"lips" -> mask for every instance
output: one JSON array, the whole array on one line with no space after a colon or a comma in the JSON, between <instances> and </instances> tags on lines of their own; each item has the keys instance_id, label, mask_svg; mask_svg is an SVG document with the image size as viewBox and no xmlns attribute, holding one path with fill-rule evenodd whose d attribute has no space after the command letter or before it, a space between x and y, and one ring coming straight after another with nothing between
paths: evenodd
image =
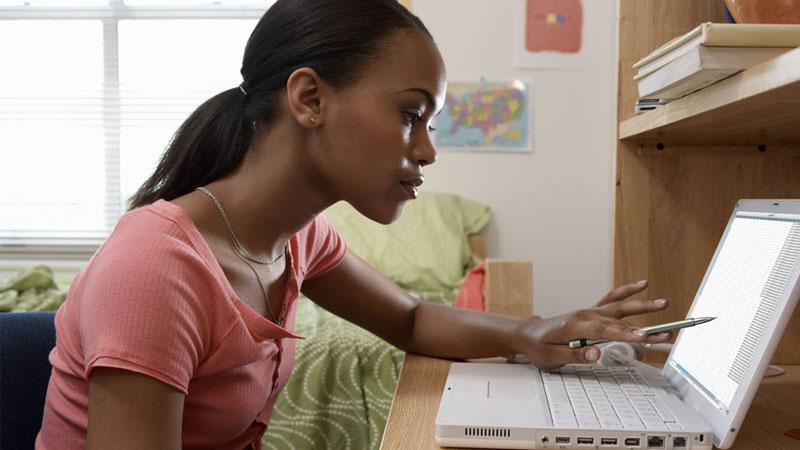
<instances>
[{"instance_id":1,"label":"lips","mask_svg":"<svg viewBox=\"0 0 800 450\"><path fill-rule=\"evenodd\" d=\"M400 183L406 191L411 199L416 199L418 195L418 187L424 183L424 177L416 177L401 181Z\"/></svg>"}]
</instances>

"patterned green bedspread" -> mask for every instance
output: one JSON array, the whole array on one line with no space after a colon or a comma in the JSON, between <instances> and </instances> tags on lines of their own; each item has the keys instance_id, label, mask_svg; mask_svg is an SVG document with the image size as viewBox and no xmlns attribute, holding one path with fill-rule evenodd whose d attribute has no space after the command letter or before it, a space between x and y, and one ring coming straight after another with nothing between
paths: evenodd
<instances>
[{"instance_id":1,"label":"patterned green bedspread","mask_svg":"<svg viewBox=\"0 0 800 450\"><path fill-rule=\"evenodd\" d=\"M296 329L308 339L297 341L296 362L293 373L286 387L280 394L272 414L269 428L262 440L263 449L354 449L375 449L379 448L397 380L402 366L404 353L376 336L322 309L306 298L300 297L298 305ZM426 294L419 295L432 303L452 303L456 294Z\"/></svg>"}]
</instances>

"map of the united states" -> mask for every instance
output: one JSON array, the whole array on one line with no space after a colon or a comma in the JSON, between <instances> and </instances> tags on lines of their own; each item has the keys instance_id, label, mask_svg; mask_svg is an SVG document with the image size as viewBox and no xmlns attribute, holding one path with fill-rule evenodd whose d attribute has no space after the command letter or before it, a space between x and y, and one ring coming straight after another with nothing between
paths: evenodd
<instances>
[{"instance_id":1,"label":"map of the united states","mask_svg":"<svg viewBox=\"0 0 800 450\"><path fill-rule=\"evenodd\" d=\"M445 108L437 122L437 144L444 147L460 147L473 148L477 147L507 149L527 149L527 86L520 82L511 84L503 83L454 83L449 86Z\"/></svg>"}]
</instances>

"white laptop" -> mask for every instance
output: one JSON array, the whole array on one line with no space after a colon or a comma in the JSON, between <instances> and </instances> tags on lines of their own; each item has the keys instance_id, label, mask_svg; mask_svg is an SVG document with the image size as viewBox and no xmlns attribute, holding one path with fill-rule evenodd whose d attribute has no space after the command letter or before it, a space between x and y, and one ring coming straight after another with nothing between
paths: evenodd
<instances>
[{"instance_id":1,"label":"white laptop","mask_svg":"<svg viewBox=\"0 0 800 450\"><path fill-rule=\"evenodd\" d=\"M436 420L436 441L443 446L498 448L654 449L669 450L728 448L732 445L769 362L797 303L800 250L800 200L739 200L686 317L717 317L709 323L681 330L662 370L630 366L607 367L572 365L548 372L526 364L455 363L451 366Z\"/></svg>"}]
</instances>

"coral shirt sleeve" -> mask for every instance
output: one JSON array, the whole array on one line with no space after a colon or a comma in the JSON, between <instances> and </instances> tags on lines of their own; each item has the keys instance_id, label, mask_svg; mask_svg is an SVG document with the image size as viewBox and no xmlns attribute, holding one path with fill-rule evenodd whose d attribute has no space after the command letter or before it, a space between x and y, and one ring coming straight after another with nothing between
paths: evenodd
<instances>
[{"instance_id":1,"label":"coral shirt sleeve","mask_svg":"<svg viewBox=\"0 0 800 450\"><path fill-rule=\"evenodd\" d=\"M208 290L210 274L205 262L192 251L189 243L179 238L180 229L163 220L152 225L166 228L160 233L147 233L148 238L137 238L138 233L127 233L126 237L105 243L114 247L102 253L102 260L95 262L91 280L86 280L80 325L82 349L86 363L84 376L88 380L94 367L111 367L129 370L155 378L187 394L190 379L210 347L208 305L212 300Z\"/></svg>"},{"instance_id":2,"label":"coral shirt sleeve","mask_svg":"<svg viewBox=\"0 0 800 450\"><path fill-rule=\"evenodd\" d=\"M306 278L311 278L322 275L334 269L343 259L347 250L345 241L323 214L319 214L300 234L301 240L304 241L304 247L306 272Z\"/></svg>"}]
</instances>

